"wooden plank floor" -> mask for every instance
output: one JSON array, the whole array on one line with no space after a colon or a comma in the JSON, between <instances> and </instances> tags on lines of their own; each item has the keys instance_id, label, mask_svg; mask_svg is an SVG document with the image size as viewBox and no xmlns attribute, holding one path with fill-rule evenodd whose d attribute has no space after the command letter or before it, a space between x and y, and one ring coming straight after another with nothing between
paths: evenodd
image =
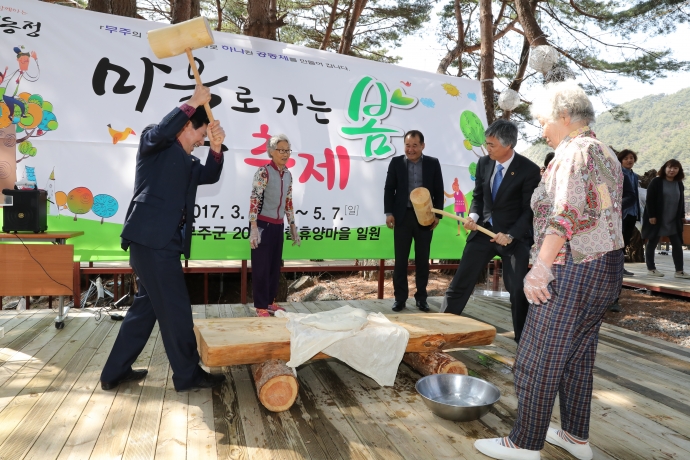
<instances>
[{"instance_id":1,"label":"wooden plank floor","mask_svg":"<svg viewBox=\"0 0 690 460\"><path fill-rule=\"evenodd\" d=\"M664 274L664 277L659 277L649 276L647 268L645 263L626 263L624 267L635 275L633 276L625 276L623 280L623 284L629 287L638 288L645 288L654 291L686 297L690 297L690 280L677 278L674 277L675 270L670 249L667 255L660 254L658 249L655 255L655 264L658 271ZM690 251L683 251L684 259L684 270L690 273Z\"/></svg>"},{"instance_id":2,"label":"wooden plank floor","mask_svg":"<svg viewBox=\"0 0 690 460\"><path fill-rule=\"evenodd\" d=\"M278 414L267 412L258 402L247 365L211 370L226 373L228 383L218 390L176 393L160 334L156 328L134 367L149 368L146 381L120 385L117 391L102 391L97 381L121 324L105 319L98 324L90 312L72 311L63 330L53 328L54 311L0 312L0 323L6 334L0 341L0 459L191 459L485 459L472 445L478 437L507 435L516 416L516 400L510 366L515 350L506 300L474 296L465 311L471 317L494 325L499 332L494 345L450 351L465 363L473 374L495 383L502 391L502 400L479 422L458 423L440 419L429 412L413 388L419 375L402 363L394 387L380 387L373 381L333 359L307 364L298 369L300 388L298 401L289 411ZM607 325L602 328L594 378L591 437L596 459L689 459L690 449L690 349ZM391 300L285 303L287 310L307 313L332 309L347 304L370 311L390 312ZM194 318L243 316L255 314L249 305L193 306ZM541 455L546 459L568 459L568 454L547 444ZM431 309L438 309L441 298L431 298ZM560 417L556 404L552 420L557 426ZM411 301L405 312L416 311Z\"/></svg>"}]
</instances>

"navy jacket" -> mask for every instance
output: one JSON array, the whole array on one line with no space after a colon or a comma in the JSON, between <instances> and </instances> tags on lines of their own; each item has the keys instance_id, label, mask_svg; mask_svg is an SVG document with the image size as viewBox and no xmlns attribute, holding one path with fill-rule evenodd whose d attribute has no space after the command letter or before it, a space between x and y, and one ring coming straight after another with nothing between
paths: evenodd
<instances>
[{"instance_id":1,"label":"navy jacket","mask_svg":"<svg viewBox=\"0 0 690 460\"><path fill-rule=\"evenodd\" d=\"M191 226L194 220L194 208L197 186L204 184L212 184L219 180L223 164L223 157L219 163L211 155L203 166L197 157L186 154L176 137L190 118L179 108L175 108L157 125L150 125L143 130L137 155L135 181L133 198L128 209L122 233L122 246L126 251L131 241L155 249L161 249L169 243L178 229L185 209L187 226L183 250L185 257L189 259L191 242Z\"/></svg>"},{"instance_id":2,"label":"navy jacket","mask_svg":"<svg viewBox=\"0 0 690 460\"><path fill-rule=\"evenodd\" d=\"M401 223L405 215L409 199L408 184L408 174L406 158L403 154L392 158L389 164L384 189L384 211L386 214L391 213L397 222ZM440 163L437 158L424 155L422 157L422 185L429 190L434 208L443 210L444 201L444 189ZM435 215L435 217L442 218L442 215Z\"/></svg>"},{"instance_id":3,"label":"navy jacket","mask_svg":"<svg viewBox=\"0 0 690 460\"><path fill-rule=\"evenodd\" d=\"M496 195L496 201L492 199L490 182L496 162L488 156L481 157L477 162L475 186L470 212L479 215L478 225L485 226L491 216L493 224L492 232L508 234L531 245L533 237L533 214L530 204L533 193L541 180L540 168L530 160L514 152L514 157L508 169L504 172L504 176ZM467 239L471 239L479 232L471 232Z\"/></svg>"}]
</instances>

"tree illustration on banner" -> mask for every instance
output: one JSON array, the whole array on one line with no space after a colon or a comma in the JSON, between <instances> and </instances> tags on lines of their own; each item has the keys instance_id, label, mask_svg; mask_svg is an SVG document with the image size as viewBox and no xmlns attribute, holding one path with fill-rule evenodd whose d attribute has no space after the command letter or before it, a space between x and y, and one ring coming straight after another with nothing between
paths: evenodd
<instances>
[{"instance_id":1,"label":"tree illustration on banner","mask_svg":"<svg viewBox=\"0 0 690 460\"><path fill-rule=\"evenodd\" d=\"M104 218L110 218L116 214L119 206L117 200L113 197L109 195L105 194L98 194L93 199L93 205L92 210L94 214L101 218L101 224L103 224Z\"/></svg>"},{"instance_id":2,"label":"tree illustration on banner","mask_svg":"<svg viewBox=\"0 0 690 460\"><path fill-rule=\"evenodd\" d=\"M478 157L482 157L474 151L474 147L480 147L484 156L486 153L483 146L486 142L485 134L485 129L479 117L473 112L469 110L462 111L460 118L460 127L463 134L465 136L464 145L467 149L473 152Z\"/></svg>"},{"instance_id":3,"label":"tree illustration on banner","mask_svg":"<svg viewBox=\"0 0 690 460\"><path fill-rule=\"evenodd\" d=\"M27 51L24 46L17 46L12 49L17 62L15 70L7 66L0 75L0 136L3 141L0 145L0 170L6 171L0 177L0 188L12 188L16 180L16 167L9 167L29 158L35 157L38 152L36 148L29 139L42 136L58 128L58 122L51 103L43 99L42 95L19 91L25 81L31 83L36 82L40 76L40 70L36 51ZM4 61L12 61L6 55ZM17 151L21 156L17 159Z\"/></svg>"},{"instance_id":4,"label":"tree illustration on banner","mask_svg":"<svg viewBox=\"0 0 690 460\"><path fill-rule=\"evenodd\" d=\"M75 214L74 219L76 222L78 214L85 214L91 210L94 203L94 197L91 191L85 187L77 187L69 192L67 196L67 206L70 211Z\"/></svg>"}]
</instances>

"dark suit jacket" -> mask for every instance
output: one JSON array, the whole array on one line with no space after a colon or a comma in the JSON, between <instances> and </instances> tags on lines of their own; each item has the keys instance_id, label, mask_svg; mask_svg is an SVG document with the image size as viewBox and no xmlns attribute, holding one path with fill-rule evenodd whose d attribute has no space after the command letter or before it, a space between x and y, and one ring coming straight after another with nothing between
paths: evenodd
<instances>
[{"instance_id":1,"label":"dark suit jacket","mask_svg":"<svg viewBox=\"0 0 690 460\"><path fill-rule=\"evenodd\" d=\"M393 157L389 164L384 189L384 212L393 214L396 222L402 222L408 205L409 196L408 187L408 172L407 167L406 158L403 154L402 156ZM444 199L444 188L440 163L437 158L424 155L422 157L422 185L430 191L433 207L437 209L443 209ZM439 219L443 216L436 215Z\"/></svg>"},{"instance_id":2,"label":"dark suit jacket","mask_svg":"<svg viewBox=\"0 0 690 460\"><path fill-rule=\"evenodd\" d=\"M485 226L491 216L493 222L492 229L493 233L501 233L508 234L531 245L533 237L532 230L533 213L530 206L531 197L541 178L540 169L536 164L515 152L514 157L508 169L504 173L503 179L497 193L495 203L492 198L490 182L496 162L488 156L481 157L477 163L475 185L470 213L476 213L479 217L478 225ZM471 232L467 240L472 239L478 232Z\"/></svg>"},{"instance_id":3,"label":"dark suit jacket","mask_svg":"<svg viewBox=\"0 0 690 460\"><path fill-rule=\"evenodd\" d=\"M623 172L623 177L624 179L623 184L622 207L622 211L624 212L629 209L635 210L637 216L637 220L641 219L639 204L639 178L637 174L633 173L633 181Z\"/></svg>"},{"instance_id":4,"label":"dark suit jacket","mask_svg":"<svg viewBox=\"0 0 690 460\"><path fill-rule=\"evenodd\" d=\"M650 239L658 236L661 229L662 223L665 218L664 213L663 181L667 179L656 177L649 183L647 190L647 195L642 224L641 238L646 239ZM675 218L677 233L682 239L683 231L683 224L685 212L684 191L684 186L682 181L675 181L679 188L679 200ZM655 225L649 224L649 218L656 218L657 222Z\"/></svg>"},{"instance_id":5,"label":"dark suit jacket","mask_svg":"<svg viewBox=\"0 0 690 460\"><path fill-rule=\"evenodd\" d=\"M219 180L224 160L217 162L211 155L203 166L196 157L186 153L177 141L177 135L189 120L188 116L179 108L175 108L157 125L150 125L143 130L137 155L134 194L126 215L122 235L122 246L126 251L131 241L155 249L161 249L169 243L178 229L185 208L187 226L183 251L185 257L189 258L191 242L191 225L194 220L194 204L198 185L215 183Z\"/></svg>"}]
</instances>

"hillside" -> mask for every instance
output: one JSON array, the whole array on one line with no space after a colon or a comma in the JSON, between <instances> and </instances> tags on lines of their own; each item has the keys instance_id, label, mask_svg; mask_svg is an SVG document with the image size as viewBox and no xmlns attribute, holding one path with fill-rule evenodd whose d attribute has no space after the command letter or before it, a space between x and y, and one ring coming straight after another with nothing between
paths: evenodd
<instances>
[{"instance_id":1,"label":"hillside","mask_svg":"<svg viewBox=\"0 0 690 460\"><path fill-rule=\"evenodd\" d=\"M639 175L651 169L659 169L667 159L675 158L680 161L686 171L686 175L690 175L690 87L670 95L654 95L631 101L621 106L629 112L630 123L616 122L609 113L600 114L593 129L601 141L612 146L617 150L628 148L638 153L638 162L634 169ZM539 144L526 150L525 154L541 166L546 152L550 150L547 145Z\"/></svg>"}]
</instances>

